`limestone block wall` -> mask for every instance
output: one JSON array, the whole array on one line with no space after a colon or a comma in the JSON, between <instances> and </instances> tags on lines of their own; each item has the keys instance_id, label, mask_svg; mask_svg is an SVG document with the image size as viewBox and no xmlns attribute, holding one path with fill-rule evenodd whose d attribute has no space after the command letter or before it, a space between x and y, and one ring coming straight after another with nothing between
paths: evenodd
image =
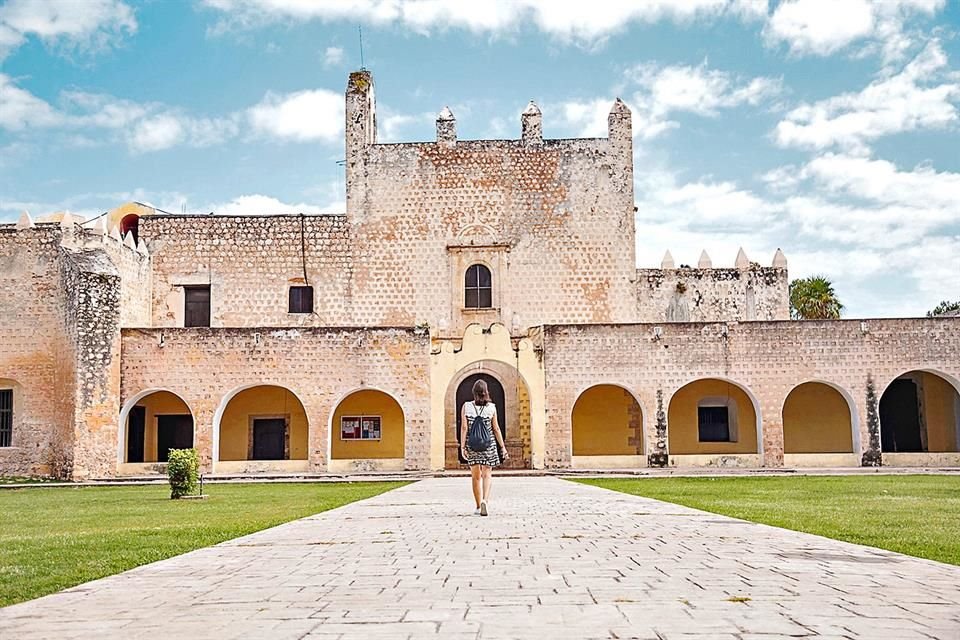
<instances>
[{"instance_id":1,"label":"limestone block wall","mask_svg":"<svg viewBox=\"0 0 960 640\"><path fill-rule=\"evenodd\" d=\"M353 259L345 217L336 215L228 216L159 215L141 217L139 225L140 237L144 240L152 260L152 326L168 327L183 326L184 300L183 285L211 285L211 325L223 327L281 326L338 326L351 324L351 279ZM308 284L314 287L314 314L288 314L289 286ZM361 250L365 256L371 248ZM139 326L151 326L149 321Z\"/></svg>"},{"instance_id":2,"label":"limestone block wall","mask_svg":"<svg viewBox=\"0 0 960 640\"><path fill-rule=\"evenodd\" d=\"M632 150L629 113L622 104L611 113L608 139L542 140L533 126L522 140L457 141L447 112L438 123L439 142L376 144L372 77L366 72L353 73L347 91L347 214L355 259L352 286L353 318L358 324L429 323L446 335L457 336L471 323L503 323L512 330L549 322L612 322L633 320L636 312ZM484 312L463 311L463 271L473 263L484 263L493 273L493 310Z\"/></svg>"},{"instance_id":3,"label":"limestone block wall","mask_svg":"<svg viewBox=\"0 0 960 640\"><path fill-rule=\"evenodd\" d=\"M72 422L58 438L57 475L78 480L112 475L115 467L111 464L117 448L116 432L113 428L119 408L120 370L120 323L121 285L119 272L104 251L63 252L60 261L60 278L65 294L63 313L65 328L73 347L71 356L74 375L73 387L61 391L73 395Z\"/></svg>"},{"instance_id":4,"label":"limestone block wall","mask_svg":"<svg viewBox=\"0 0 960 640\"><path fill-rule=\"evenodd\" d=\"M125 410L146 390L169 390L184 400L194 414L195 430L194 442L202 458L205 472L213 468L216 435L214 431L215 415L236 390L263 384L282 386L296 395L303 404L309 422L308 457L312 471L326 471L329 455L329 423L338 403L354 390L370 388L386 392L399 401L405 417L405 466L409 469L426 469L430 462L430 337L408 328L280 328L179 328L123 329L122 400ZM123 445L124 429L115 416L112 427ZM114 465L118 462L117 453L110 459Z\"/></svg>"},{"instance_id":5,"label":"limestone block wall","mask_svg":"<svg viewBox=\"0 0 960 640\"><path fill-rule=\"evenodd\" d=\"M547 467L569 467L571 450L571 413L577 397L590 386L603 383L620 385L634 393L641 405L648 451L655 450L654 422L657 409L657 390L663 393L663 410L667 413L672 395L689 382L704 378L720 378L740 385L758 402L761 422L762 462L765 466L780 466L783 459L782 409L788 394L799 384L813 380L832 383L853 402L853 420L860 436L854 441L856 453L868 448L866 391L868 376L872 376L878 399L890 381L911 370L932 370L960 385L960 318L908 319L724 323L650 324L543 327L543 341L547 416L545 457Z\"/></svg>"},{"instance_id":6,"label":"limestone block wall","mask_svg":"<svg viewBox=\"0 0 960 640\"><path fill-rule=\"evenodd\" d=\"M789 320L789 284L787 268L763 267L753 263L747 268L718 268L638 269L636 273L636 294L638 302L638 322L697 322L775 320Z\"/></svg>"},{"instance_id":7,"label":"limestone block wall","mask_svg":"<svg viewBox=\"0 0 960 640\"><path fill-rule=\"evenodd\" d=\"M3 302L0 306L0 388L14 389L14 405L12 447L0 447L0 475L48 475L54 472L55 437L72 407L70 389L72 374L67 358L61 357L67 347L61 320L63 293L58 276L60 234L58 225L48 224L20 230L13 225L0 225L0 288L3 292Z\"/></svg>"}]
</instances>

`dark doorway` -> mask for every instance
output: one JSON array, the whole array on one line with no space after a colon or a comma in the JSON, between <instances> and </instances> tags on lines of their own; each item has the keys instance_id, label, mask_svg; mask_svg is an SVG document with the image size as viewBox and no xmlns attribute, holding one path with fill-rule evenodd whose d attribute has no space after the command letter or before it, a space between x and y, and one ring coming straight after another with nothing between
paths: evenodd
<instances>
[{"instance_id":1,"label":"dark doorway","mask_svg":"<svg viewBox=\"0 0 960 640\"><path fill-rule=\"evenodd\" d=\"M473 400L473 385L479 380L484 380L487 384L492 402L496 405L498 422L503 437L506 442L505 395L503 387L496 378L488 374L481 374L469 375L458 387L456 395L456 436L458 444L458 458L461 464L465 463L459 451L459 446L462 422L461 409L464 403Z\"/></svg>"},{"instance_id":2,"label":"dark doorway","mask_svg":"<svg viewBox=\"0 0 960 640\"><path fill-rule=\"evenodd\" d=\"M157 462L168 462L170 449L188 449L193 447L193 419L191 415L163 415L157 417Z\"/></svg>"},{"instance_id":3,"label":"dark doorway","mask_svg":"<svg viewBox=\"0 0 960 640\"><path fill-rule=\"evenodd\" d=\"M282 418L273 419L255 419L253 423L253 443L252 460L281 460L285 459L286 420Z\"/></svg>"},{"instance_id":4,"label":"dark doorway","mask_svg":"<svg viewBox=\"0 0 960 640\"><path fill-rule=\"evenodd\" d=\"M134 463L144 463L145 426L146 410L145 406L134 406L129 413L128 418L127 451L127 462Z\"/></svg>"},{"instance_id":5,"label":"dark doorway","mask_svg":"<svg viewBox=\"0 0 960 640\"><path fill-rule=\"evenodd\" d=\"M879 413L881 429L881 446L883 452L920 452L924 451L921 436L921 422L917 384L914 380L907 378L900 378L893 381L883 394L879 404Z\"/></svg>"},{"instance_id":6,"label":"dark doorway","mask_svg":"<svg viewBox=\"0 0 960 640\"><path fill-rule=\"evenodd\" d=\"M125 238L127 233L129 232L133 234L133 239L135 243L139 241L139 217L134 214L129 214L122 219L120 225L120 232L122 237Z\"/></svg>"}]
</instances>

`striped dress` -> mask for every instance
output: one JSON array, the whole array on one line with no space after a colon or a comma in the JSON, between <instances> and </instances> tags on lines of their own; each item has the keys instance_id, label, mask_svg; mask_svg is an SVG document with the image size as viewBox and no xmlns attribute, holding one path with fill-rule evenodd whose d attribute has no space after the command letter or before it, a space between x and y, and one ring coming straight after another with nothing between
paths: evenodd
<instances>
[{"instance_id":1,"label":"striped dress","mask_svg":"<svg viewBox=\"0 0 960 640\"><path fill-rule=\"evenodd\" d=\"M501 462L496 440L493 432L492 419L497 410L494 402L488 402L484 405L476 405L472 400L464 404L468 432L476 416L480 415L490 435L492 445L485 450L476 452L472 451L467 445L466 452L467 465L481 465L493 467L499 466Z\"/></svg>"}]
</instances>

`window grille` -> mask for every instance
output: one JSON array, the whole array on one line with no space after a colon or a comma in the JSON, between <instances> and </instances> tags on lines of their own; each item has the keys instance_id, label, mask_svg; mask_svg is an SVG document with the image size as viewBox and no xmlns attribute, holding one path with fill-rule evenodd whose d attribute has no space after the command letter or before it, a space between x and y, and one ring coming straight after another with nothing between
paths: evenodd
<instances>
[{"instance_id":1,"label":"window grille","mask_svg":"<svg viewBox=\"0 0 960 640\"><path fill-rule=\"evenodd\" d=\"M0 447L12 447L13 408L13 390L0 390Z\"/></svg>"}]
</instances>

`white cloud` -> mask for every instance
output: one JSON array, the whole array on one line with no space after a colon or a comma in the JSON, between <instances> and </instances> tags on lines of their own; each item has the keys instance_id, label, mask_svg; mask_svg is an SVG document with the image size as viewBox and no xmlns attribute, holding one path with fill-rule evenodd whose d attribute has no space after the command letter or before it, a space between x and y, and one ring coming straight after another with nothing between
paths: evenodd
<instances>
[{"instance_id":1,"label":"white cloud","mask_svg":"<svg viewBox=\"0 0 960 640\"><path fill-rule=\"evenodd\" d=\"M185 136L184 128L181 123L176 117L169 115L160 115L140 121L134 126L127 139L128 145L133 151L146 152L162 150L175 146L181 142Z\"/></svg>"},{"instance_id":2,"label":"white cloud","mask_svg":"<svg viewBox=\"0 0 960 640\"><path fill-rule=\"evenodd\" d=\"M289 204L272 197L259 194L252 194L237 197L227 202L218 203L205 206L200 210L212 212L218 215L269 215L302 213L306 214L345 213L345 202L334 202L321 206L302 203L296 204Z\"/></svg>"},{"instance_id":3,"label":"white cloud","mask_svg":"<svg viewBox=\"0 0 960 640\"><path fill-rule=\"evenodd\" d=\"M680 125L670 115L686 112L706 117L718 116L720 110L745 105L755 106L781 92L781 81L775 78L759 77L747 80L725 71L709 69L705 62L697 66L660 66L653 64L639 65L626 72L627 84L623 89L634 92L629 100L633 115L634 135L646 140L652 138ZM613 103L612 99L599 98L589 101L569 101L561 105L561 114L566 125L576 129L582 136L604 136L607 130L607 116Z\"/></svg>"},{"instance_id":4,"label":"white cloud","mask_svg":"<svg viewBox=\"0 0 960 640\"><path fill-rule=\"evenodd\" d=\"M85 0L81 1L43 0L9 0L0 7L0 61L30 36L37 36L49 45L64 46L68 48L93 51L108 48L113 40L122 35L135 33L138 26L132 9L121 0Z\"/></svg>"},{"instance_id":5,"label":"white cloud","mask_svg":"<svg viewBox=\"0 0 960 640\"><path fill-rule=\"evenodd\" d=\"M14 84L8 75L0 73L0 128L17 131L32 127L48 127L57 126L63 123L63 116L48 103Z\"/></svg>"},{"instance_id":6,"label":"white cloud","mask_svg":"<svg viewBox=\"0 0 960 640\"><path fill-rule=\"evenodd\" d=\"M58 128L71 130L71 140L91 141L90 137L78 136L78 131L97 130L113 132L113 139L125 142L132 153L142 153L158 151L181 145L204 147L223 143L239 136L244 124L255 134L282 140L339 142L342 138L343 124L343 101L341 95L322 89L303 91L281 95L268 92L260 103L247 109L212 117L198 117L161 103L139 103L108 95L74 91L61 91L58 108L18 86L6 75L0 73L0 128L18 132L31 128Z\"/></svg>"},{"instance_id":7,"label":"white cloud","mask_svg":"<svg viewBox=\"0 0 960 640\"><path fill-rule=\"evenodd\" d=\"M232 27L249 28L277 21L344 20L383 24L399 24L421 33L452 28L464 29L475 33L496 34L515 31L523 26L532 25L541 31L561 40L583 42L595 42L624 29L632 22L652 23L662 20L682 22L728 16L744 20L763 18L767 11L767 0L647 0L643 2L607 2L603 3L559 2L552 0L488 0L484 2L464 2L445 0L358 0L348 3L326 0L307 2L303 0L204 0L205 5L226 15L213 31L221 32Z\"/></svg>"},{"instance_id":8,"label":"white cloud","mask_svg":"<svg viewBox=\"0 0 960 640\"><path fill-rule=\"evenodd\" d=\"M324 56L324 65L328 67L340 65L344 59L344 50L340 47L330 46L325 49Z\"/></svg>"},{"instance_id":9,"label":"white cloud","mask_svg":"<svg viewBox=\"0 0 960 640\"><path fill-rule=\"evenodd\" d=\"M341 139L344 126L344 104L342 95L323 89L316 89L284 94L267 93L262 101L248 110L247 115L252 129L260 134L285 140L302 141L322 140L328 142L335 142Z\"/></svg>"},{"instance_id":10,"label":"white cloud","mask_svg":"<svg viewBox=\"0 0 960 640\"><path fill-rule=\"evenodd\" d=\"M788 113L774 131L775 140L780 146L822 149L836 145L863 153L869 141L891 134L922 129L942 129L958 121L958 113L956 103L960 98L960 75L946 71L947 59L938 41L934 40L897 74L874 81L858 93L846 93L811 104L803 104Z\"/></svg>"},{"instance_id":11,"label":"white cloud","mask_svg":"<svg viewBox=\"0 0 960 640\"><path fill-rule=\"evenodd\" d=\"M855 43L871 41L881 50L887 60L898 59L909 46L910 39L904 32L904 22L914 14L932 15L945 6L946 0L784 0L775 9L764 30L766 41L773 46L785 42L792 54L828 56Z\"/></svg>"}]
</instances>

